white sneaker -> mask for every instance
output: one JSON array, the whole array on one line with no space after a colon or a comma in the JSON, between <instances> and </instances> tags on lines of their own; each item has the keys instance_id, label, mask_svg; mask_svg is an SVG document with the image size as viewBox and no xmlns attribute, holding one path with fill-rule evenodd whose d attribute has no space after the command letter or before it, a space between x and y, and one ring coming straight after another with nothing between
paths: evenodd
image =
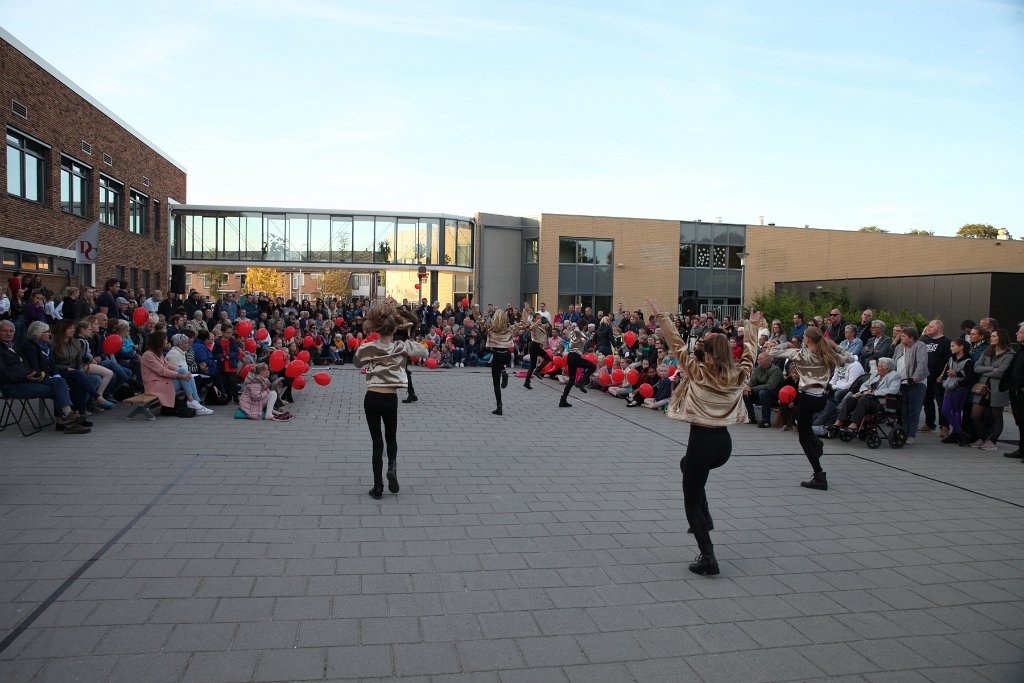
<instances>
[{"instance_id":1,"label":"white sneaker","mask_svg":"<svg viewBox=\"0 0 1024 683\"><path fill-rule=\"evenodd\" d=\"M905 445L913 445L915 442L915 438L913 437L907 437L905 441Z\"/></svg>"},{"instance_id":2,"label":"white sneaker","mask_svg":"<svg viewBox=\"0 0 1024 683\"><path fill-rule=\"evenodd\" d=\"M197 415L211 415L215 412L204 406L200 405L199 407L195 409Z\"/></svg>"},{"instance_id":3,"label":"white sneaker","mask_svg":"<svg viewBox=\"0 0 1024 683\"><path fill-rule=\"evenodd\" d=\"M196 400L192 400L187 402L188 407L198 411L204 408L200 402Z\"/></svg>"},{"instance_id":4,"label":"white sneaker","mask_svg":"<svg viewBox=\"0 0 1024 683\"><path fill-rule=\"evenodd\" d=\"M997 450L997 447L995 443L991 441L985 441L979 448L980 450L984 450L988 451Z\"/></svg>"}]
</instances>

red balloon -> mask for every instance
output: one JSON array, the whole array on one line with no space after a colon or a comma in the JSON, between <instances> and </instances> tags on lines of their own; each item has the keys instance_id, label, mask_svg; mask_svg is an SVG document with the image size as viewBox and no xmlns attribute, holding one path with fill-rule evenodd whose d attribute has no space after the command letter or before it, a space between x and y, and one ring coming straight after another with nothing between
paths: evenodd
<instances>
[{"instance_id":1,"label":"red balloon","mask_svg":"<svg viewBox=\"0 0 1024 683\"><path fill-rule=\"evenodd\" d=\"M630 385L635 385L639 380L639 372L635 369L629 369L626 373L626 379Z\"/></svg>"},{"instance_id":2,"label":"red balloon","mask_svg":"<svg viewBox=\"0 0 1024 683\"><path fill-rule=\"evenodd\" d=\"M267 329L264 328L257 331L255 335L256 339L261 342L267 341L270 335Z\"/></svg>"},{"instance_id":3,"label":"red balloon","mask_svg":"<svg viewBox=\"0 0 1024 683\"><path fill-rule=\"evenodd\" d=\"M105 337L103 344L103 350L105 354L111 355L121 351L123 344L123 340L118 334L113 334Z\"/></svg>"},{"instance_id":4,"label":"red balloon","mask_svg":"<svg viewBox=\"0 0 1024 683\"><path fill-rule=\"evenodd\" d=\"M287 364L285 373L288 378L295 378L302 374L303 363L299 360L293 360Z\"/></svg>"},{"instance_id":5,"label":"red balloon","mask_svg":"<svg viewBox=\"0 0 1024 683\"><path fill-rule=\"evenodd\" d=\"M437 328L436 327L435 332L437 336L441 336L442 332L441 328Z\"/></svg>"},{"instance_id":6,"label":"red balloon","mask_svg":"<svg viewBox=\"0 0 1024 683\"><path fill-rule=\"evenodd\" d=\"M624 370L617 368L612 371L611 376L612 382L617 385L621 385L622 382L625 376Z\"/></svg>"},{"instance_id":7,"label":"red balloon","mask_svg":"<svg viewBox=\"0 0 1024 683\"><path fill-rule=\"evenodd\" d=\"M241 321L236 324L235 330L240 337L245 338L249 337L252 333L253 329L253 325L252 322L245 320L247 321Z\"/></svg>"},{"instance_id":8,"label":"red balloon","mask_svg":"<svg viewBox=\"0 0 1024 683\"><path fill-rule=\"evenodd\" d=\"M780 389L778 397L779 403L783 405L787 405L793 402L796 398L797 391L793 386L787 385Z\"/></svg>"},{"instance_id":9,"label":"red balloon","mask_svg":"<svg viewBox=\"0 0 1024 683\"><path fill-rule=\"evenodd\" d=\"M305 388L306 384L306 379L300 375L294 378L291 385L292 389L297 390L301 390Z\"/></svg>"},{"instance_id":10,"label":"red balloon","mask_svg":"<svg viewBox=\"0 0 1024 683\"><path fill-rule=\"evenodd\" d=\"M255 340L250 337L245 339L244 343L244 347L248 353L255 353L257 349L257 344Z\"/></svg>"},{"instance_id":11,"label":"red balloon","mask_svg":"<svg viewBox=\"0 0 1024 683\"><path fill-rule=\"evenodd\" d=\"M354 337L350 337L347 342L347 344L350 350L354 350L358 347L359 343L358 339Z\"/></svg>"},{"instance_id":12,"label":"red balloon","mask_svg":"<svg viewBox=\"0 0 1024 683\"><path fill-rule=\"evenodd\" d=\"M428 358L426 362L426 366L431 369L436 369L438 365L437 360L432 358Z\"/></svg>"},{"instance_id":13,"label":"red balloon","mask_svg":"<svg viewBox=\"0 0 1024 683\"><path fill-rule=\"evenodd\" d=\"M672 377L676 374L677 370L677 369L675 365L668 365L667 375L670 379Z\"/></svg>"},{"instance_id":14,"label":"red balloon","mask_svg":"<svg viewBox=\"0 0 1024 683\"><path fill-rule=\"evenodd\" d=\"M466 297L464 297L461 302L463 308L467 308L469 305L469 299Z\"/></svg>"},{"instance_id":15,"label":"red balloon","mask_svg":"<svg viewBox=\"0 0 1024 683\"><path fill-rule=\"evenodd\" d=\"M133 314L133 319L136 325L140 327L144 325L148 322L149 316L149 311L143 307L138 307L140 308L136 308Z\"/></svg>"},{"instance_id":16,"label":"red balloon","mask_svg":"<svg viewBox=\"0 0 1024 683\"><path fill-rule=\"evenodd\" d=\"M641 396L645 398L649 398L653 397L654 393L654 389L650 383L644 383L640 385L638 392Z\"/></svg>"},{"instance_id":17,"label":"red balloon","mask_svg":"<svg viewBox=\"0 0 1024 683\"><path fill-rule=\"evenodd\" d=\"M308 335L303 339L303 345L306 349L315 346L315 342L312 336Z\"/></svg>"},{"instance_id":18,"label":"red balloon","mask_svg":"<svg viewBox=\"0 0 1024 683\"><path fill-rule=\"evenodd\" d=\"M344 323L344 319L342 317L338 317L335 321L335 326L338 327L342 327Z\"/></svg>"},{"instance_id":19,"label":"red balloon","mask_svg":"<svg viewBox=\"0 0 1024 683\"><path fill-rule=\"evenodd\" d=\"M612 379L609 374L610 373L605 372L601 372L599 376L599 381L602 386L608 386L612 384Z\"/></svg>"},{"instance_id":20,"label":"red balloon","mask_svg":"<svg viewBox=\"0 0 1024 683\"><path fill-rule=\"evenodd\" d=\"M428 339L423 342L424 346L425 346L429 349L431 349L433 345L433 341Z\"/></svg>"},{"instance_id":21,"label":"red balloon","mask_svg":"<svg viewBox=\"0 0 1024 683\"><path fill-rule=\"evenodd\" d=\"M592 363L596 364L597 360L596 354L592 352L587 354L586 354L582 357L586 360L587 360Z\"/></svg>"},{"instance_id":22,"label":"red balloon","mask_svg":"<svg viewBox=\"0 0 1024 683\"><path fill-rule=\"evenodd\" d=\"M627 346L632 347L636 343L637 339L636 334L631 331L627 331L624 336L624 340Z\"/></svg>"},{"instance_id":23,"label":"red balloon","mask_svg":"<svg viewBox=\"0 0 1024 683\"><path fill-rule=\"evenodd\" d=\"M319 372L314 375L314 379L317 384L321 386L326 386L330 384L331 378L329 374L325 372Z\"/></svg>"},{"instance_id":24,"label":"red balloon","mask_svg":"<svg viewBox=\"0 0 1024 683\"><path fill-rule=\"evenodd\" d=\"M288 356L284 350L280 349L271 352L269 359L269 366L272 371L279 373L286 365Z\"/></svg>"},{"instance_id":25,"label":"red balloon","mask_svg":"<svg viewBox=\"0 0 1024 683\"><path fill-rule=\"evenodd\" d=\"M309 364L305 362L302 362L301 373L303 375L309 372L311 368Z\"/></svg>"},{"instance_id":26,"label":"red balloon","mask_svg":"<svg viewBox=\"0 0 1024 683\"><path fill-rule=\"evenodd\" d=\"M296 359L306 363L310 362L310 353L305 350L300 350L296 355Z\"/></svg>"},{"instance_id":27,"label":"red balloon","mask_svg":"<svg viewBox=\"0 0 1024 683\"><path fill-rule=\"evenodd\" d=\"M605 365L607 368L611 368L614 366L615 360L614 356L612 355L608 355L605 359Z\"/></svg>"},{"instance_id":28,"label":"red balloon","mask_svg":"<svg viewBox=\"0 0 1024 683\"><path fill-rule=\"evenodd\" d=\"M422 287L421 286L419 283L417 283L413 285L416 290L418 290Z\"/></svg>"},{"instance_id":29,"label":"red balloon","mask_svg":"<svg viewBox=\"0 0 1024 683\"><path fill-rule=\"evenodd\" d=\"M548 374L552 372L557 369L553 362L549 362L542 370L542 374Z\"/></svg>"},{"instance_id":30,"label":"red balloon","mask_svg":"<svg viewBox=\"0 0 1024 683\"><path fill-rule=\"evenodd\" d=\"M373 332L365 338L365 341L369 342L373 342L379 339L380 337L379 333L375 332Z\"/></svg>"},{"instance_id":31,"label":"red balloon","mask_svg":"<svg viewBox=\"0 0 1024 683\"><path fill-rule=\"evenodd\" d=\"M562 369L566 367L567 363L566 358L563 356L557 355L553 357L553 361L554 366L558 369Z\"/></svg>"},{"instance_id":32,"label":"red balloon","mask_svg":"<svg viewBox=\"0 0 1024 683\"><path fill-rule=\"evenodd\" d=\"M286 340L291 340L296 334L296 329L291 326L287 326L284 331L284 335Z\"/></svg>"},{"instance_id":33,"label":"red balloon","mask_svg":"<svg viewBox=\"0 0 1024 683\"><path fill-rule=\"evenodd\" d=\"M247 376L254 367L254 364L248 364L243 366L239 372L239 377L241 380L245 380Z\"/></svg>"}]
</instances>

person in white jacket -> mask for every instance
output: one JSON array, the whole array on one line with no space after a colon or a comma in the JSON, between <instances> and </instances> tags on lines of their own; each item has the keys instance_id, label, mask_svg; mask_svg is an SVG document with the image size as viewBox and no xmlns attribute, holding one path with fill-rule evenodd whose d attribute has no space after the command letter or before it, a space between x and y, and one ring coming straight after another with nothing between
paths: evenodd
<instances>
[{"instance_id":1,"label":"person in white jacket","mask_svg":"<svg viewBox=\"0 0 1024 683\"><path fill-rule=\"evenodd\" d=\"M182 373L189 372L185 352L186 348L191 347L191 342L185 334L178 334L173 336L170 349L167 354L167 360L171 363ZM174 379L175 389L184 392L188 401L187 405L196 411L196 415L210 415L214 412L200 403L199 396L194 377L187 379Z\"/></svg>"}]
</instances>

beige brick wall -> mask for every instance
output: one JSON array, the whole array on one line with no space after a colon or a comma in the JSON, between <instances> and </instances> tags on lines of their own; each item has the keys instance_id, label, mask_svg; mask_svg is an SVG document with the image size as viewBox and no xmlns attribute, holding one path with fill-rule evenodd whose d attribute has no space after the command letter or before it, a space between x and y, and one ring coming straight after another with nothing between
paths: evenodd
<instances>
[{"instance_id":1,"label":"beige brick wall","mask_svg":"<svg viewBox=\"0 0 1024 683\"><path fill-rule=\"evenodd\" d=\"M613 310L620 301L629 310L645 307L644 297L648 296L665 308L674 310L678 299L679 266L679 221L552 214L541 214L538 301L545 301L549 309L554 310L558 299L558 265L559 237L612 239L614 243L614 262L623 266L614 266L613 297Z\"/></svg>"},{"instance_id":2,"label":"beige brick wall","mask_svg":"<svg viewBox=\"0 0 1024 683\"><path fill-rule=\"evenodd\" d=\"M776 282L951 273L988 272L1024 272L1024 241L984 240L964 238L866 233L831 230L761 226L747 226L744 299L748 301L759 292L774 289Z\"/></svg>"}]
</instances>

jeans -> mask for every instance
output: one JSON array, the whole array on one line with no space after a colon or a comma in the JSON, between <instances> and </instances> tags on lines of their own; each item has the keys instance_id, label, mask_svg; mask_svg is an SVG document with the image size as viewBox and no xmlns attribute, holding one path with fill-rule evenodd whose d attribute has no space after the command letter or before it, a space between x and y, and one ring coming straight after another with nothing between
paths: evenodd
<instances>
[{"instance_id":1,"label":"jeans","mask_svg":"<svg viewBox=\"0 0 1024 683\"><path fill-rule=\"evenodd\" d=\"M940 427L949 427L950 423L942 408L944 400L944 388L940 381L928 378L924 401L925 424L929 427L934 429L936 420L936 404L939 408L938 422Z\"/></svg>"},{"instance_id":2,"label":"jeans","mask_svg":"<svg viewBox=\"0 0 1024 683\"><path fill-rule=\"evenodd\" d=\"M916 437L918 423L923 405L927 388L925 383L903 384L903 426L908 438L912 438Z\"/></svg>"},{"instance_id":3,"label":"jeans","mask_svg":"<svg viewBox=\"0 0 1024 683\"><path fill-rule=\"evenodd\" d=\"M397 416L398 398L397 393L384 393L367 391L364 398L364 411L372 442L372 462L374 487L383 486L383 456L386 442L388 463L388 471L395 471L397 455ZM383 423L384 431L383 437L380 430Z\"/></svg>"},{"instance_id":4,"label":"jeans","mask_svg":"<svg viewBox=\"0 0 1024 683\"><path fill-rule=\"evenodd\" d=\"M90 376L85 373L81 370L70 368L61 374L66 380L72 399L72 403L79 413L85 413L87 406L88 398L96 399L100 398Z\"/></svg>"},{"instance_id":5,"label":"jeans","mask_svg":"<svg viewBox=\"0 0 1024 683\"><path fill-rule=\"evenodd\" d=\"M71 408L72 402L68 385L64 378L49 376L39 382L27 382L3 384L3 395L8 398L24 398L28 399L37 398L52 399L55 406L56 412L62 412L62 408Z\"/></svg>"},{"instance_id":6,"label":"jeans","mask_svg":"<svg viewBox=\"0 0 1024 683\"><path fill-rule=\"evenodd\" d=\"M198 401L198 390L196 386L195 379L190 376L188 380L174 378L173 383L176 391L181 391L185 393L189 400L194 400ZM181 373L188 372L187 368L178 368L178 372Z\"/></svg>"},{"instance_id":7,"label":"jeans","mask_svg":"<svg viewBox=\"0 0 1024 683\"><path fill-rule=\"evenodd\" d=\"M456 347L453 352L453 361L456 363L461 363L465 362L466 354L465 349L460 347Z\"/></svg>"},{"instance_id":8,"label":"jeans","mask_svg":"<svg viewBox=\"0 0 1024 683\"><path fill-rule=\"evenodd\" d=\"M128 382L131 378L131 372L115 360L111 359L99 361L99 365L112 371L113 377L105 392L109 395Z\"/></svg>"},{"instance_id":9,"label":"jeans","mask_svg":"<svg viewBox=\"0 0 1024 683\"><path fill-rule=\"evenodd\" d=\"M944 392L941 412L948 422L952 434L963 434L962 418L965 401L969 391L967 387Z\"/></svg>"},{"instance_id":10,"label":"jeans","mask_svg":"<svg viewBox=\"0 0 1024 683\"><path fill-rule=\"evenodd\" d=\"M726 427L707 427L691 424L686 454L680 461L684 499L684 507L688 523L702 552L711 552L710 529L713 525L709 512L705 489L710 470L720 467L727 462L731 454L731 438Z\"/></svg>"}]
</instances>

